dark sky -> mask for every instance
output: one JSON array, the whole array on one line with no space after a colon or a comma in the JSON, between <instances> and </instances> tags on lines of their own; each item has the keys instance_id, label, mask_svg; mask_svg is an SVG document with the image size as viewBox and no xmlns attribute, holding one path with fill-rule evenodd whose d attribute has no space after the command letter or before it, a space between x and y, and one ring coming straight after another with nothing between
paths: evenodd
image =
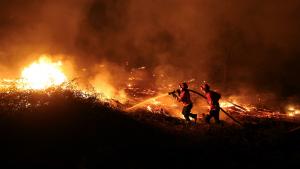
<instances>
[{"instance_id":1,"label":"dark sky","mask_svg":"<svg viewBox=\"0 0 300 169\"><path fill-rule=\"evenodd\" d=\"M298 74L300 70L299 62L300 48L300 0L294 0L195 0L58 0L0 0L0 69L2 77L16 73L21 65L29 60L32 54L42 53L61 54L68 56L80 68L88 68L105 61L121 67L128 61L130 67L147 66L149 70L158 73L163 73L170 77L175 76L182 79L193 77L210 82L225 89L243 88L252 88L258 91L270 91L283 96L298 95L300 91Z\"/></svg>"}]
</instances>

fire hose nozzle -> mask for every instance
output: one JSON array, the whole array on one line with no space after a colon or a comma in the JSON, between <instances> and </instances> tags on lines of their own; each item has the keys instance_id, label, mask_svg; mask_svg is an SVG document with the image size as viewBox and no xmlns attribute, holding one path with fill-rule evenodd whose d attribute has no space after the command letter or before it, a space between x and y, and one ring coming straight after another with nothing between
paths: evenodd
<instances>
[{"instance_id":1,"label":"fire hose nozzle","mask_svg":"<svg viewBox=\"0 0 300 169\"><path fill-rule=\"evenodd\" d=\"M172 97L177 98L176 92L179 96L180 92L180 90L178 89L171 92L168 92L168 94L174 96Z\"/></svg>"},{"instance_id":2,"label":"fire hose nozzle","mask_svg":"<svg viewBox=\"0 0 300 169\"><path fill-rule=\"evenodd\" d=\"M177 92L175 90L167 93L170 95L173 95Z\"/></svg>"}]
</instances>

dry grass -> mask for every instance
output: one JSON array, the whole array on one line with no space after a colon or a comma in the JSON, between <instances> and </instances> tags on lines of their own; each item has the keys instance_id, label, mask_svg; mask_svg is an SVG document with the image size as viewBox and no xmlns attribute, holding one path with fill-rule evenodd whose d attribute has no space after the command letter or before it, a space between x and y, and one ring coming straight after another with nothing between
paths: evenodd
<instances>
[{"instance_id":1,"label":"dry grass","mask_svg":"<svg viewBox=\"0 0 300 169\"><path fill-rule=\"evenodd\" d=\"M253 123L248 123L246 127L242 128L227 122L223 126L209 125L199 121L196 125L187 124L182 120L161 114L154 114L140 110L130 114L121 111L118 107L118 103L111 101L101 101L97 95L88 95L72 88L57 87L43 91L20 91L16 89L7 90L0 93L0 124L1 146L1 166L8 168L101 168L109 166L113 168L158 168L191 167L202 168L204 164L214 164L215 166L240 167L248 168L262 166L286 166L285 163L296 164L299 148L298 142L299 138L297 133L287 134L287 130L294 127L298 124L281 121L252 119ZM216 163L214 157L219 162Z\"/></svg>"}]
</instances>

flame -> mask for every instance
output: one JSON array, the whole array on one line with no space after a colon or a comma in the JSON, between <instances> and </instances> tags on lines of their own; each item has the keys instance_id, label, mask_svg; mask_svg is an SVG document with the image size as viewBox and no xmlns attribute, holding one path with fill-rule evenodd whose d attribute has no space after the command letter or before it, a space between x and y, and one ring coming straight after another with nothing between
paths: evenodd
<instances>
[{"instance_id":1,"label":"flame","mask_svg":"<svg viewBox=\"0 0 300 169\"><path fill-rule=\"evenodd\" d=\"M39 60L33 63L27 67L23 69L21 76L23 82L22 87L22 88L27 89L38 89L36 90L44 89L48 88L52 86L56 86L61 84L67 80L66 76L65 75L62 71L61 69L62 63L61 61L56 62L52 62L51 59L44 55L42 55L39 59Z\"/></svg>"},{"instance_id":2,"label":"flame","mask_svg":"<svg viewBox=\"0 0 300 169\"><path fill-rule=\"evenodd\" d=\"M231 107L234 105L228 102L222 101L220 103L220 107L226 107L224 108Z\"/></svg>"},{"instance_id":3,"label":"flame","mask_svg":"<svg viewBox=\"0 0 300 169\"><path fill-rule=\"evenodd\" d=\"M287 109L289 110L287 111L295 111L295 108L291 105L289 105Z\"/></svg>"},{"instance_id":4,"label":"flame","mask_svg":"<svg viewBox=\"0 0 300 169\"><path fill-rule=\"evenodd\" d=\"M288 105L286 109L287 109L287 115L291 117L293 117L300 114L300 109L299 111L298 107L296 107L293 105Z\"/></svg>"},{"instance_id":5,"label":"flame","mask_svg":"<svg viewBox=\"0 0 300 169\"><path fill-rule=\"evenodd\" d=\"M99 73L91 82L92 86L94 87L96 92L102 94L102 99L115 99L119 101L121 103L125 103L127 100L127 96L124 90L122 89L117 89L112 83L110 78L111 78L109 74L106 73L108 72L103 72L103 74Z\"/></svg>"},{"instance_id":6,"label":"flame","mask_svg":"<svg viewBox=\"0 0 300 169\"><path fill-rule=\"evenodd\" d=\"M152 112L152 110L151 106L147 106L147 110L151 112Z\"/></svg>"}]
</instances>

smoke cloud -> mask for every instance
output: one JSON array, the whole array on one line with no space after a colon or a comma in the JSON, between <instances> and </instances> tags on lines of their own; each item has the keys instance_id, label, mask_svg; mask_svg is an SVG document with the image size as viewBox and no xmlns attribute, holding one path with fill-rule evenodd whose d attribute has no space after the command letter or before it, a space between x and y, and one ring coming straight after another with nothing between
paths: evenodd
<instances>
[{"instance_id":1,"label":"smoke cloud","mask_svg":"<svg viewBox=\"0 0 300 169\"><path fill-rule=\"evenodd\" d=\"M102 72L100 67L96 72L94 68L105 63L105 75L109 75L109 81L116 85L125 79L117 77L128 73L134 68L145 66L148 71L157 76L162 75L167 83L190 79L205 80L224 91L233 92L241 92L245 89L258 92L270 92L275 93L279 96L289 97L300 93L298 73L300 69L298 65L300 50L299 46L300 42L300 2L296 0L281 1L277 0L223 0L142 0L67 0L63 1L55 0L1 0L0 5L0 63L1 77L17 76L20 68L41 53L65 55L65 59L73 62L80 77L84 70L83 76L97 84L97 80ZM157 84L162 79L156 78L156 81L148 81Z\"/></svg>"}]
</instances>

